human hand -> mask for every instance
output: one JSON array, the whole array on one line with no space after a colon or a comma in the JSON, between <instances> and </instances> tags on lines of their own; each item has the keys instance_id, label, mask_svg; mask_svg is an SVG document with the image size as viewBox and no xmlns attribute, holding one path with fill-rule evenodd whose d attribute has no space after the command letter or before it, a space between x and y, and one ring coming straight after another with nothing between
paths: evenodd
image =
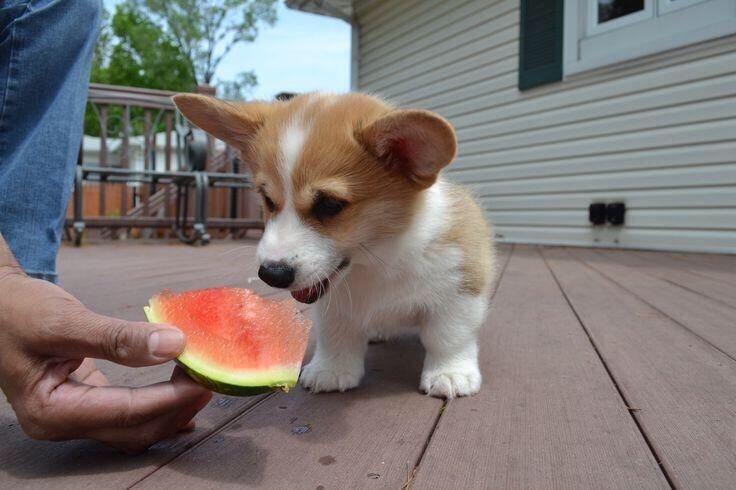
<instances>
[{"instance_id":1,"label":"human hand","mask_svg":"<svg viewBox=\"0 0 736 490\"><path fill-rule=\"evenodd\" d=\"M91 312L72 296L53 284L27 277L20 271L0 270L0 386L13 408L24 431L32 438L45 440L94 439L127 452L140 452L156 442L193 427L192 418L210 401L211 393L193 381L179 368L175 368L170 381L139 388L111 387L90 358L105 359L131 367L148 366L164 363L178 356L184 348L185 338L179 330L169 326L119 320Z\"/></svg>"}]
</instances>

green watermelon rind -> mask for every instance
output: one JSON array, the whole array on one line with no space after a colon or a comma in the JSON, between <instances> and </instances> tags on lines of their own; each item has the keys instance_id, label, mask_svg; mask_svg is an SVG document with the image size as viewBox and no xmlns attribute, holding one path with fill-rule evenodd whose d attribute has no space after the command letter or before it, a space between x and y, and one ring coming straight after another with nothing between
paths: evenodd
<instances>
[{"instance_id":1,"label":"green watermelon rind","mask_svg":"<svg viewBox=\"0 0 736 490\"><path fill-rule=\"evenodd\" d=\"M280 387L258 386L244 386L227 383L216 380L196 371L177 358L176 363L183 368L188 375L198 383L212 391L225 395L242 397L253 396L273 391L288 391L287 388Z\"/></svg>"},{"instance_id":2,"label":"green watermelon rind","mask_svg":"<svg viewBox=\"0 0 736 490\"><path fill-rule=\"evenodd\" d=\"M184 351L176 360L177 364L182 367L189 376L202 385L215 392L232 396L252 396L273 391L282 391L287 392L296 385L299 374L299 367L291 368L276 368L266 371L256 371L250 370L237 373L220 371L203 360ZM156 317L152 305L144 307L145 315L150 323L163 323Z\"/></svg>"}]
</instances>

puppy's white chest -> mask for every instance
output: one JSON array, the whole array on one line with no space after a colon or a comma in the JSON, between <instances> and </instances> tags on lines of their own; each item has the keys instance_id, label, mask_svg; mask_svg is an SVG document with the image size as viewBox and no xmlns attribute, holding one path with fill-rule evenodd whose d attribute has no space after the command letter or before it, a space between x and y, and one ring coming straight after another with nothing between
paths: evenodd
<instances>
[{"instance_id":1,"label":"puppy's white chest","mask_svg":"<svg viewBox=\"0 0 736 490\"><path fill-rule=\"evenodd\" d=\"M342 287L338 287L332 300L341 303L330 305L329 309L339 316L341 311L346 311L348 318L342 318L356 327L368 331L397 332L416 325L418 320L437 307L452 294L458 279L457 265L459 261L459 253L449 248L437 251L426 251L388 265L362 266L355 267L346 278Z\"/></svg>"}]
</instances>

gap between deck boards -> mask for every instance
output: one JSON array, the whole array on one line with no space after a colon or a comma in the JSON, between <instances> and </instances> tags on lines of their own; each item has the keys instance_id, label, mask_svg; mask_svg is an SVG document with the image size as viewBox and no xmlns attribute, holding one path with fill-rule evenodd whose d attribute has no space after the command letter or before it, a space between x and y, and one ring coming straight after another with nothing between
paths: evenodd
<instances>
[{"instance_id":1,"label":"gap between deck boards","mask_svg":"<svg viewBox=\"0 0 736 490\"><path fill-rule=\"evenodd\" d=\"M572 257L584 266L613 284L625 292L659 313L686 331L691 335L697 338L732 360L736 361L736 357L732 354L725 350L703 335L695 331L690 327L666 311L641 296L605 272L592 265L588 261L576 257ZM643 274L655 280L663 280L659 278L645 273ZM689 291L685 288L680 288L691 294L695 294L691 291ZM701 294L699 296L711 300L713 299ZM676 283L672 286L678 286Z\"/></svg>"},{"instance_id":2,"label":"gap between deck boards","mask_svg":"<svg viewBox=\"0 0 736 490\"><path fill-rule=\"evenodd\" d=\"M567 294L552 267L550 267L542 247L536 247L545 265L551 274L561 293L591 345L621 399L641 436L658 465L659 468L667 482L672 490L676 488L672 479L667 470L662 463L662 459L643 427L636 413L637 409L631 403L623 392L619 383L597 345L588 329ZM603 274L593 269L586 263L574 257L570 256L572 258L606 278Z\"/></svg>"},{"instance_id":3,"label":"gap between deck boards","mask_svg":"<svg viewBox=\"0 0 736 490\"><path fill-rule=\"evenodd\" d=\"M445 400L438 413L434 424L426 439L425 443L419 456L414 466L408 474L406 483L402 486L402 490L409 490L413 480L420 468L421 464L433 437L447 408L453 402ZM514 250L514 245L512 244L501 249L504 251L496 256L502 255L503 259L503 263L497 276L494 280L493 289L490 301L489 311L491 311L496 294Z\"/></svg>"},{"instance_id":4,"label":"gap between deck boards","mask_svg":"<svg viewBox=\"0 0 736 490\"><path fill-rule=\"evenodd\" d=\"M126 490L132 489L167 465L170 464L187 453L207 443L207 441L216 436L228 427L235 421L241 417L246 415L253 410L277 394L276 392L261 395L259 400L249 405L243 410L234 414L222 423L219 427L212 431L184 450L174 455L167 460L162 462L161 464L126 487Z\"/></svg>"}]
</instances>

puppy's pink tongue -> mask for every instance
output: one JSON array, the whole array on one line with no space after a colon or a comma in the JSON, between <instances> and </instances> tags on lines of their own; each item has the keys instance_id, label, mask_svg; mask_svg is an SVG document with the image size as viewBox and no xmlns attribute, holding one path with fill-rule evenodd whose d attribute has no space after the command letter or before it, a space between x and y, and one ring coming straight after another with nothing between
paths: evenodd
<instances>
[{"instance_id":1,"label":"puppy's pink tongue","mask_svg":"<svg viewBox=\"0 0 736 490\"><path fill-rule=\"evenodd\" d=\"M323 293L324 289L323 285L319 283L306 288L295 291L291 291L291 294L294 299L299 302L309 304L313 303L319 299Z\"/></svg>"}]
</instances>

